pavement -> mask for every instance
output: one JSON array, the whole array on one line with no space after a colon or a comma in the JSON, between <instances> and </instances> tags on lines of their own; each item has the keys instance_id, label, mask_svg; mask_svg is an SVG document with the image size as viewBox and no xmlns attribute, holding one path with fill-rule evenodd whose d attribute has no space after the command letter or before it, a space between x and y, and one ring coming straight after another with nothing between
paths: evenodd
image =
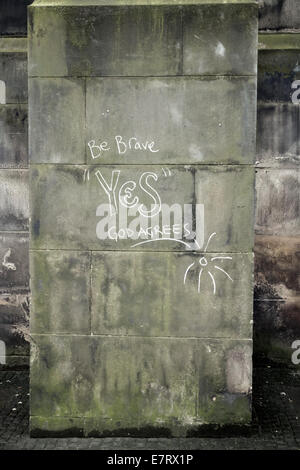
<instances>
[{"instance_id":1,"label":"pavement","mask_svg":"<svg viewBox=\"0 0 300 470\"><path fill-rule=\"evenodd\" d=\"M300 450L300 369L291 369L279 367L264 366L255 368L253 380L253 425L250 432L245 435L232 434L232 430L228 435L204 437L182 438L71 438L30 438L28 429L29 419L29 370L17 371L0 371L0 449L5 450L116 450L277 450Z\"/></svg>"}]
</instances>

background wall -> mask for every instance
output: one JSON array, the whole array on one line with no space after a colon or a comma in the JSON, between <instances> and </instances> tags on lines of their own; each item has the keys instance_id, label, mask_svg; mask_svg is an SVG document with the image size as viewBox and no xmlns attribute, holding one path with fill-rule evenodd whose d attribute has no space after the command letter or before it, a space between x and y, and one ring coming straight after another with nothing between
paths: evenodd
<instances>
[{"instance_id":1,"label":"background wall","mask_svg":"<svg viewBox=\"0 0 300 470\"><path fill-rule=\"evenodd\" d=\"M260 3L260 43L258 73L258 107L256 183L257 187L256 210L256 274L254 336L254 352L256 362L271 361L291 365L292 341L300 339L299 272L300 257L299 186L300 125L299 106L291 102L291 83L300 78L300 0L264 0ZM0 80L5 83L5 100L4 95L4 85L0 81L0 339L6 343L6 364L0 367L16 369L28 366L29 348L29 286L28 263L28 185L27 164L28 160L27 141L27 74L26 51L26 6L33 2L29 0L1 0L0 7Z\"/></svg>"},{"instance_id":2,"label":"background wall","mask_svg":"<svg viewBox=\"0 0 300 470\"><path fill-rule=\"evenodd\" d=\"M6 346L6 367L13 368L23 367L28 364L29 346L29 282L28 259L28 219L29 215L28 198L28 173L27 166L28 162L27 137L27 42L26 38L9 38L1 37L0 42L0 85L1 89L0 98L0 340L4 341ZM23 24L23 16L19 24L15 19L11 23L15 32L25 31ZM7 31L13 30L7 27Z\"/></svg>"},{"instance_id":3,"label":"background wall","mask_svg":"<svg viewBox=\"0 0 300 470\"><path fill-rule=\"evenodd\" d=\"M254 333L254 358L260 362L271 361L292 366L291 357L293 350L291 346L294 341L300 339L300 220L299 207L300 121L300 104L292 104L292 83L300 78L300 2L296 0L260 0L260 27L258 71L257 140L256 187L255 262L256 269L255 278Z\"/></svg>"}]
</instances>

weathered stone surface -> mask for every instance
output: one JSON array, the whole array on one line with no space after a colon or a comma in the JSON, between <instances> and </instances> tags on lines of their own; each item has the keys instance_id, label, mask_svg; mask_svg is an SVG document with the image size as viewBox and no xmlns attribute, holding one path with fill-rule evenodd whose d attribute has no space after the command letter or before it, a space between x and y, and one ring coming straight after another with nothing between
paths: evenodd
<instances>
[{"instance_id":1,"label":"weathered stone surface","mask_svg":"<svg viewBox=\"0 0 300 470\"><path fill-rule=\"evenodd\" d=\"M299 131L300 113L300 109L299 105L289 104L259 103L257 110L257 166L268 167L295 167L299 167L300 159L300 135Z\"/></svg>"},{"instance_id":2,"label":"weathered stone surface","mask_svg":"<svg viewBox=\"0 0 300 470\"><path fill-rule=\"evenodd\" d=\"M253 199L254 171L248 167L209 167L175 166L165 167L164 172L160 166L110 166L90 167L73 165L69 166L37 165L32 168L31 186L32 210L32 236L31 245L33 249L58 248L66 249L101 250L111 249L126 250L137 243L155 238L154 228L158 224L160 232L164 224L155 217L141 221L153 229L148 237L122 238L120 230L123 226L116 216L116 230L108 232L108 226L103 224L103 217L95 214L100 204L108 204L109 199L94 173L99 171L110 185L112 171L121 171L117 190L128 180L136 182L137 186L134 196L139 196L139 202L148 208L154 202L138 185L141 175L148 171L157 174L157 181L151 180L152 185L159 195L162 203L171 206L177 203L181 208L186 204L204 204L204 227L202 217L198 223L201 234L199 241L201 250L213 231L217 234L211 242L209 249L214 252L251 251L254 237L249 229L253 220ZM132 248L169 251L176 250L183 251L196 249L192 238L185 241L190 245L174 242L149 242ZM181 217L180 228L185 220L188 230L181 229L181 236L171 233L172 238L181 238L191 231L191 220ZM106 234L106 239L97 235L101 225ZM133 228L130 224L137 215L137 211L129 218L127 226ZM166 238L166 233L160 233L158 238ZM134 228L139 234L140 228Z\"/></svg>"},{"instance_id":3,"label":"weathered stone surface","mask_svg":"<svg viewBox=\"0 0 300 470\"><path fill-rule=\"evenodd\" d=\"M90 334L90 328L90 257L90 253L67 251L69 252L57 251L51 251L42 252L31 252L31 288L33 295L31 313L31 331L34 333L61 333Z\"/></svg>"},{"instance_id":4,"label":"weathered stone surface","mask_svg":"<svg viewBox=\"0 0 300 470\"><path fill-rule=\"evenodd\" d=\"M3 371L11 370L13 371L29 369L30 361L30 359L29 354L24 356L22 355L10 355L6 357L6 363L4 364L0 364L0 370Z\"/></svg>"},{"instance_id":5,"label":"weathered stone surface","mask_svg":"<svg viewBox=\"0 0 300 470\"><path fill-rule=\"evenodd\" d=\"M169 428L172 435L181 426L179 434L184 435L188 429L198 424L211 423L250 423L251 415L248 397L251 385L251 341L182 339L178 338L164 338L57 336L33 335L31 366L31 414L45 420L49 417L81 417L99 419L97 432L104 432L118 423L124 423L134 430L146 426ZM224 360L230 367L226 369Z\"/></svg>"},{"instance_id":6,"label":"weathered stone surface","mask_svg":"<svg viewBox=\"0 0 300 470\"><path fill-rule=\"evenodd\" d=\"M270 361L288 366L293 366L292 355L295 350L292 347L293 342L300 339L300 297L290 298L284 301L256 301L254 304L254 355L257 359Z\"/></svg>"},{"instance_id":7,"label":"weathered stone surface","mask_svg":"<svg viewBox=\"0 0 300 470\"><path fill-rule=\"evenodd\" d=\"M13 52L15 53L3 52L1 49L1 42L0 45L0 80L5 83L6 94L6 98L5 103L27 103L27 54L25 53Z\"/></svg>"},{"instance_id":8,"label":"weathered stone surface","mask_svg":"<svg viewBox=\"0 0 300 470\"><path fill-rule=\"evenodd\" d=\"M27 170L0 170L0 231L24 231L28 230L29 209L28 184L28 175Z\"/></svg>"},{"instance_id":9,"label":"weathered stone surface","mask_svg":"<svg viewBox=\"0 0 300 470\"><path fill-rule=\"evenodd\" d=\"M31 111L29 125L34 135L30 142L30 150L31 162L36 163L85 163L84 144L85 115L84 106L85 101L84 94L84 82L80 79L57 79L48 78L44 79L30 79L30 100L29 104Z\"/></svg>"},{"instance_id":10,"label":"weathered stone surface","mask_svg":"<svg viewBox=\"0 0 300 470\"><path fill-rule=\"evenodd\" d=\"M288 169L276 170L266 170L258 169L256 176L256 215L255 230L256 234L263 235L295 236L300 234L300 226L299 209L300 205L299 178L299 170Z\"/></svg>"},{"instance_id":11,"label":"weathered stone surface","mask_svg":"<svg viewBox=\"0 0 300 470\"><path fill-rule=\"evenodd\" d=\"M100 7L87 6L75 8L71 7L54 8L42 7L29 9L29 51L30 59L29 76L85 76L126 75L131 76L176 75L181 73L182 46L181 32L182 28L181 8L177 6L171 7L140 6ZM48 53L46 58L44 53L46 49Z\"/></svg>"},{"instance_id":12,"label":"weathered stone surface","mask_svg":"<svg viewBox=\"0 0 300 470\"><path fill-rule=\"evenodd\" d=\"M38 438L42 436L46 437L50 437L54 436L59 437L84 437L84 431L86 419L77 417L75 418L62 417L62 418L53 417L41 418L37 416L30 416L30 437L32 438L36 437Z\"/></svg>"},{"instance_id":13,"label":"weathered stone surface","mask_svg":"<svg viewBox=\"0 0 300 470\"><path fill-rule=\"evenodd\" d=\"M3 365L9 367L15 365L25 365L29 360L25 358L29 356L29 298L28 294L23 295L6 293L0 295L0 340L5 342L6 350L6 364Z\"/></svg>"},{"instance_id":14,"label":"weathered stone surface","mask_svg":"<svg viewBox=\"0 0 300 470\"><path fill-rule=\"evenodd\" d=\"M97 334L164 336L210 337L229 338L250 338L252 333L252 293L248 286L252 284L252 255L233 254L229 259L223 259L225 255L208 253L203 256L198 253L188 254L158 253L103 252L93 253L92 264L92 333ZM200 265L200 260L209 262L206 266ZM200 272L200 289L199 293L199 278ZM235 302L239 297L239 304Z\"/></svg>"},{"instance_id":15,"label":"weathered stone surface","mask_svg":"<svg viewBox=\"0 0 300 470\"><path fill-rule=\"evenodd\" d=\"M206 5L187 8L184 12L183 51L183 73L190 75L214 74L245 75L256 74L257 60L257 5L222 5Z\"/></svg>"},{"instance_id":16,"label":"weathered stone surface","mask_svg":"<svg viewBox=\"0 0 300 470\"><path fill-rule=\"evenodd\" d=\"M22 233L8 233L2 232L0 235L0 292L5 292L9 289L10 292L21 292L28 291L29 287L29 274L28 251L28 247L29 243L28 238L28 234Z\"/></svg>"},{"instance_id":17,"label":"weathered stone surface","mask_svg":"<svg viewBox=\"0 0 300 470\"><path fill-rule=\"evenodd\" d=\"M127 5L118 6L114 3L108 6L84 6L55 8L43 7L29 9L30 64L29 75L34 76L62 76L69 75L100 76L146 76L179 75L183 73L195 75L222 73L246 75L256 73L257 26L257 5L196 5L192 5ZM43 53L44 48L50 52L47 59ZM217 21L218 36L214 35Z\"/></svg>"},{"instance_id":18,"label":"weathered stone surface","mask_svg":"<svg viewBox=\"0 0 300 470\"><path fill-rule=\"evenodd\" d=\"M86 147L88 163L134 163L138 164L157 163L165 164L174 163L234 163L249 164L253 163L255 150L256 86L255 80L250 78L177 78L114 78L108 79L95 78L87 80L87 126ZM138 151L133 147L137 146L142 144L155 142L152 149ZM100 152L99 148L90 146L98 146L107 141L106 149ZM116 137L121 138L122 142L117 145Z\"/></svg>"},{"instance_id":19,"label":"weathered stone surface","mask_svg":"<svg viewBox=\"0 0 300 470\"><path fill-rule=\"evenodd\" d=\"M27 28L27 6L31 4L34 0L1 0L0 7L0 34L5 36L8 35L26 36Z\"/></svg>"},{"instance_id":20,"label":"weathered stone surface","mask_svg":"<svg viewBox=\"0 0 300 470\"><path fill-rule=\"evenodd\" d=\"M255 270L256 298L262 300L275 298L279 299L300 296L300 276L299 272L300 258L300 237L289 237L267 236L257 235L255 239Z\"/></svg>"},{"instance_id":21,"label":"weathered stone surface","mask_svg":"<svg viewBox=\"0 0 300 470\"><path fill-rule=\"evenodd\" d=\"M109 185L112 175L112 171L121 171L117 191L127 180L136 181L137 189L133 196L139 196L139 201L148 208L154 201L137 185L142 174L148 171L157 174L157 181L151 180L152 185L158 192L163 203L171 205L176 201L179 205L192 203L194 199L194 175L192 169L180 167L170 167L171 176L163 172L161 167L149 166L138 167L126 166L119 167L108 166L90 167L74 165L70 166L36 165L32 170L31 184L32 210L32 248L37 249L41 248L90 249L98 250L107 249L128 249L132 245L140 241L136 239L119 239L117 244L114 237L122 226L119 222L119 217L116 218L116 228L110 238L102 239L97 238L96 229L102 218L96 214L97 208L102 204L108 204L109 198L94 173L99 170ZM182 249L180 243L175 243L173 249ZM169 249L167 244L156 249ZM138 215L136 213L133 218L129 218L129 222ZM104 227L106 233L109 227ZM148 226L152 224L152 217ZM148 220L144 221L148 224Z\"/></svg>"},{"instance_id":22,"label":"weathered stone surface","mask_svg":"<svg viewBox=\"0 0 300 470\"><path fill-rule=\"evenodd\" d=\"M265 45L266 49L259 52L258 76L258 96L257 145L257 160L258 165L266 167L297 167L299 163L300 144L299 143L299 106L292 103L292 98L297 89L292 87L294 81L300 79L300 70L298 66L300 58L300 41L298 37L298 49L285 50L286 45L281 46L276 43L278 50L271 49L274 41L271 40ZM271 39L275 36L271 34Z\"/></svg>"},{"instance_id":23,"label":"weathered stone surface","mask_svg":"<svg viewBox=\"0 0 300 470\"><path fill-rule=\"evenodd\" d=\"M258 56L258 85L257 93L258 101L271 102L273 103L278 102L292 103L291 97L295 90L291 87L293 82L300 79L300 69L299 65L300 57L300 44L299 46L299 50L260 50Z\"/></svg>"},{"instance_id":24,"label":"weathered stone surface","mask_svg":"<svg viewBox=\"0 0 300 470\"><path fill-rule=\"evenodd\" d=\"M299 29L300 27L300 5L298 0L260 0L259 19L259 25L260 29L280 29L285 28L292 29L290 28Z\"/></svg>"},{"instance_id":25,"label":"weathered stone surface","mask_svg":"<svg viewBox=\"0 0 300 470\"><path fill-rule=\"evenodd\" d=\"M1 52L12 53L23 53L27 54L27 37L0 37L0 48Z\"/></svg>"},{"instance_id":26,"label":"weathered stone surface","mask_svg":"<svg viewBox=\"0 0 300 470\"><path fill-rule=\"evenodd\" d=\"M21 167L26 167L28 160L28 142L27 119L27 105L0 105L0 168Z\"/></svg>"},{"instance_id":27,"label":"weathered stone surface","mask_svg":"<svg viewBox=\"0 0 300 470\"><path fill-rule=\"evenodd\" d=\"M209 7L201 0L177 2L134 0L129 6L118 0L91 0L92 6L82 0L38 1L30 8L29 71L30 78L31 235L33 301L31 366L31 430L33 435L64 432L87 436L161 434L165 436L185 436L204 424L250 424L251 407L253 235L249 229L253 223L256 75L256 5L251 1L211 1ZM130 206L127 223L123 219L125 206ZM101 151L99 156L91 153L92 149ZM135 149L128 148L134 140Z\"/></svg>"},{"instance_id":28,"label":"weathered stone surface","mask_svg":"<svg viewBox=\"0 0 300 470\"><path fill-rule=\"evenodd\" d=\"M282 50L300 50L300 34L295 30L292 35L290 32L276 32L271 33L270 31L268 32L260 32L258 36L258 50L271 50L275 51Z\"/></svg>"},{"instance_id":29,"label":"weathered stone surface","mask_svg":"<svg viewBox=\"0 0 300 470\"><path fill-rule=\"evenodd\" d=\"M251 228L253 224L254 200L253 190L254 186L254 171L252 167L228 166L217 166L203 169L199 168L197 171L196 201L204 204L205 217L205 240L208 240L210 235L215 232L216 234L209 243L209 250L214 252L219 251L230 252L251 251L253 246L253 232Z\"/></svg>"}]
</instances>

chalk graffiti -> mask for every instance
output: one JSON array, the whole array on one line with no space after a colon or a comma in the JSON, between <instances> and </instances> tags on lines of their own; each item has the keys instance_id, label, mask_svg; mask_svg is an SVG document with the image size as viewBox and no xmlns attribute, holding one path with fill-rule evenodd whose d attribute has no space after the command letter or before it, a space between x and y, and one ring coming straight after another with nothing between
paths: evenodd
<instances>
[{"instance_id":1,"label":"chalk graffiti","mask_svg":"<svg viewBox=\"0 0 300 470\"><path fill-rule=\"evenodd\" d=\"M107 140L103 140L99 139L97 144L95 140L91 140L87 143L92 159L97 159L104 155L105 152L112 150L112 146L116 147L115 148L115 152L119 155L124 155L131 151L136 151L143 152L148 151L152 153L158 153L160 149L155 148L156 144L154 140L147 140L142 141L136 137L131 137L127 139L120 135L116 135L113 140L112 145Z\"/></svg>"},{"instance_id":2,"label":"chalk graffiti","mask_svg":"<svg viewBox=\"0 0 300 470\"><path fill-rule=\"evenodd\" d=\"M97 169L95 175L100 186L107 196L109 204L100 204L96 210L96 216L101 218L96 227L96 234L98 239L112 239L116 241L128 238L135 240L142 239L142 241L131 246L135 247L146 242L162 240L169 241L176 241L185 245L185 242L180 239L195 240L203 246L204 236L204 206L200 204L164 204L158 191L154 186L161 175L152 171L142 172L137 181L127 180L121 184L120 180L121 170L112 170L110 178L105 177L101 171ZM173 175L171 171L163 169L163 177L166 178ZM186 247L193 248L186 242ZM128 218L134 219L129 222Z\"/></svg>"},{"instance_id":3,"label":"chalk graffiti","mask_svg":"<svg viewBox=\"0 0 300 470\"><path fill-rule=\"evenodd\" d=\"M219 266L213 263L216 260L223 260L225 259L232 260L232 256L214 256L209 259L205 254L206 254L209 244L211 240L216 234L215 232L210 235L202 256L200 258L198 262L200 268L198 276L198 285L197 289L199 294L201 291L201 277L203 273L207 272L211 280L214 296L216 293L216 283L215 278L210 269L213 270L210 266L212 262L213 268L218 270L222 272L232 283L233 281L229 273ZM188 274L193 267L195 266L196 262L192 262L187 268L184 275L183 284L186 284Z\"/></svg>"},{"instance_id":4,"label":"chalk graffiti","mask_svg":"<svg viewBox=\"0 0 300 470\"><path fill-rule=\"evenodd\" d=\"M232 260L231 256L224 255L208 256L207 252L210 242L217 233L212 232L201 254L201 249L204 245L204 204L164 204L158 190L155 186L160 177L167 178L173 176L169 167L162 167L161 171L143 171L136 180L132 179L121 181L121 170L117 169L112 170L109 178L103 174L103 170L95 169L94 174L101 188L107 196L107 203L100 203L96 209L96 216L100 218L96 226L96 237L101 240L110 239L116 241L127 239L131 239L135 241L130 247L133 248L151 243L162 242L183 245L187 250L199 252L199 259L189 264L185 270L183 278L183 285L197 272L197 290L199 294L204 290L200 282L206 274L211 282L213 296L217 293L216 272L222 273L230 282L234 282L232 277L223 267L219 265L218 260ZM125 154L129 150L158 152L154 141L139 142L134 136L127 140L118 135L115 139L116 148L119 155ZM88 143L92 158L98 158L105 152L112 149L107 141L103 141L98 144L93 140ZM90 170L84 169L83 181L90 181Z\"/></svg>"},{"instance_id":5,"label":"chalk graffiti","mask_svg":"<svg viewBox=\"0 0 300 470\"><path fill-rule=\"evenodd\" d=\"M137 186L135 181L130 180L123 183L118 192L118 202L124 207L128 209L138 206L138 212L145 217L151 217L156 215L160 212L161 206L161 200L158 193L149 182L150 177L155 181L159 180L157 174L153 172L143 172L139 179L139 188L155 203L151 205L150 211L146 209L143 204L139 204L139 196L132 196ZM120 173L120 170L113 170L110 183L108 184L101 172L98 169L95 174L100 184L106 193L109 199L109 203L111 206L111 215L118 212L118 207L116 195L116 189L118 185Z\"/></svg>"}]
</instances>

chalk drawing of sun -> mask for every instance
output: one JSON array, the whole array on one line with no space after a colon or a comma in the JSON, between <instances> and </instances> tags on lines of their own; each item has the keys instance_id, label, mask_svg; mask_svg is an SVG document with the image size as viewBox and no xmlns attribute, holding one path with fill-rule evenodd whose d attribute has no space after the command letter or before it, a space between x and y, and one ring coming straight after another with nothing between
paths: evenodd
<instances>
[{"instance_id":1,"label":"chalk drawing of sun","mask_svg":"<svg viewBox=\"0 0 300 470\"><path fill-rule=\"evenodd\" d=\"M202 292L201 291L201 276L207 273L211 280L214 296L216 293L216 282L213 274L211 271L215 269L222 272L232 283L234 281L229 274L222 268L216 264L213 263L217 260L221 260L226 259L232 260L232 257L228 256L214 256L209 259L206 254L209 244L211 240L216 234L215 232L210 235L202 255L198 261L199 266L198 283L198 293ZM190 270L197 262L192 262L187 268L185 272L184 277L183 283L186 284L188 274Z\"/></svg>"}]
</instances>

